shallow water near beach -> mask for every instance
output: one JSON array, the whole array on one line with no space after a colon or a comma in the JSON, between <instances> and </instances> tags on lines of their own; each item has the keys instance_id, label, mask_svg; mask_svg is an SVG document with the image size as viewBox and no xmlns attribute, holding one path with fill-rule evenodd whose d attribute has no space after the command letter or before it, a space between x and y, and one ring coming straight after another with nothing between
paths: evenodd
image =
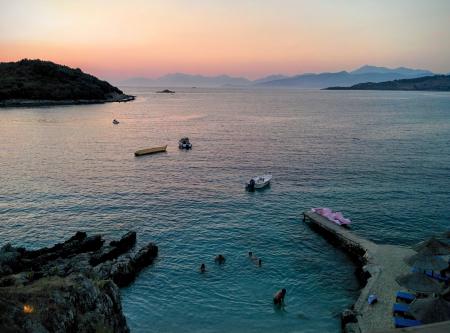
<instances>
[{"instance_id":1,"label":"shallow water near beach","mask_svg":"<svg viewBox=\"0 0 450 333\"><path fill-rule=\"evenodd\" d=\"M161 248L159 257L152 267L143 271L134 284L122 290L123 307L132 332L340 332L339 313L358 297L358 285L348 258L303 224L300 217L302 211L311 207L326 206L340 211L353 220L354 231L374 241L406 245L450 228L450 93L217 89L179 89L176 94L157 94L151 88L123 89L138 96L137 100L131 103L0 110L0 241L34 248L60 242L79 230L116 237L131 229L137 231L139 246L152 240ZM244 191L244 183L252 176L271 172L274 177L270 187L253 193ZM168 143L167 153L135 158L134 150ZM271 303L272 294L282 287L287 289L286 304L283 310L275 309ZM188 135L193 145L192 151L179 151L177 140ZM247 256L249 250L262 259L262 268L255 265ZM227 257L224 266L214 265L214 256L220 253ZM206 263L207 273L199 274L200 263ZM111 123L115 117L121 122L116 126Z\"/></svg>"}]
</instances>

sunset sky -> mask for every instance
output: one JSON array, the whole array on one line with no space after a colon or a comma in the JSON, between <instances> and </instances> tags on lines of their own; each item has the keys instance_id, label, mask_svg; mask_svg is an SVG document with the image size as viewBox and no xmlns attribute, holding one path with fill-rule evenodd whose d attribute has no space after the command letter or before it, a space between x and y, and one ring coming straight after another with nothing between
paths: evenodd
<instances>
[{"instance_id":1,"label":"sunset sky","mask_svg":"<svg viewBox=\"0 0 450 333\"><path fill-rule=\"evenodd\" d=\"M303 0L131 0L127 1L105 0L75 1L53 0L0 0L0 61L14 61L24 58L40 58L77 67L106 79L121 79L136 76L156 77L168 73L179 72L208 75L225 74L254 78L274 73L293 74L309 72L350 70L365 64L393 67L402 66L428 69L438 72L450 72L450 1L446 0Z\"/></svg>"}]
</instances>

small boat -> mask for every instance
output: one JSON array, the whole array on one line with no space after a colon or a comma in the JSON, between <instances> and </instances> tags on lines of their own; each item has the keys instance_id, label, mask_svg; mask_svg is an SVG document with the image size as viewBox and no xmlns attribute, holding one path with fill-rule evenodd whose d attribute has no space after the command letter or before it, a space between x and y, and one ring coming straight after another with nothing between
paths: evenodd
<instances>
[{"instance_id":1,"label":"small boat","mask_svg":"<svg viewBox=\"0 0 450 333\"><path fill-rule=\"evenodd\" d=\"M139 156L151 154L162 152L165 152L167 147L167 145L164 146L149 148L138 150L135 152L135 156Z\"/></svg>"},{"instance_id":2,"label":"small boat","mask_svg":"<svg viewBox=\"0 0 450 333\"><path fill-rule=\"evenodd\" d=\"M119 120L118 122L115 118L112 123L116 125L119 124Z\"/></svg>"},{"instance_id":3,"label":"small boat","mask_svg":"<svg viewBox=\"0 0 450 333\"><path fill-rule=\"evenodd\" d=\"M250 179L250 181L246 184L246 188L251 191L252 191L255 189L260 189L265 187L270 184L271 178L272 180L272 175L268 174L268 175L257 176Z\"/></svg>"},{"instance_id":4,"label":"small boat","mask_svg":"<svg viewBox=\"0 0 450 333\"><path fill-rule=\"evenodd\" d=\"M179 140L179 148L182 149L190 149L192 148L192 144L190 142L188 137L184 137Z\"/></svg>"}]
</instances>

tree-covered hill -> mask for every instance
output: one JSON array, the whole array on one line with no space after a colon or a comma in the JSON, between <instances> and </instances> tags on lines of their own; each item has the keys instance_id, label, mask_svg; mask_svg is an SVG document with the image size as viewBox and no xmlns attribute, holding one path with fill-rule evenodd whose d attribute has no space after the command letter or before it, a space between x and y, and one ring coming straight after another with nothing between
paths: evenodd
<instances>
[{"instance_id":1,"label":"tree-covered hill","mask_svg":"<svg viewBox=\"0 0 450 333\"><path fill-rule=\"evenodd\" d=\"M8 62L0 63L0 104L6 105L13 104L26 104L31 101L44 101L55 102L49 104L68 104L71 102L89 103L131 100L132 96L125 95L121 90L91 75L82 72L79 68L75 69L47 61L25 59L17 62Z\"/></svg>"}]
</instances>

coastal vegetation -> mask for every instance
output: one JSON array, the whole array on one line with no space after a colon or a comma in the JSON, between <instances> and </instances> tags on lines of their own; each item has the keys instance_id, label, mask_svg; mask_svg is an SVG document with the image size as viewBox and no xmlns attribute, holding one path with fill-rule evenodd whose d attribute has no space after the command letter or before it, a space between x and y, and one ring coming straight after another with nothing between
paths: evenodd
<instances>
[{"instance_id":1,"label":"coastal vegetation","mask_svg":"<svg viewBox=\"0 0 450 333\"><path fill-rule=\"evenodd\" d=\"M349 87L343 87L339 86L326 88L326 90L394 90L417 91L450 91L450 75L436 75L432 76L429 76L411 79L407 79L388 81L376 83L374 82L370 82L357 84Z\"/></svg>"},{"instance_id":2,"label":"coastal vegetation","mask_svg":"<svg viewBox=\"0 0 450 333\"><path fill-rule=\"evenodd\" d=\"M23 59L17 62L6 62L0 63L0 106L42 105L63 104L83 104L133 100L134 97L125 94L118 88L89 74L84 73L80 68L73 69L67 66L61 65L48 61Z\"/></svg>"}]
</instances>

